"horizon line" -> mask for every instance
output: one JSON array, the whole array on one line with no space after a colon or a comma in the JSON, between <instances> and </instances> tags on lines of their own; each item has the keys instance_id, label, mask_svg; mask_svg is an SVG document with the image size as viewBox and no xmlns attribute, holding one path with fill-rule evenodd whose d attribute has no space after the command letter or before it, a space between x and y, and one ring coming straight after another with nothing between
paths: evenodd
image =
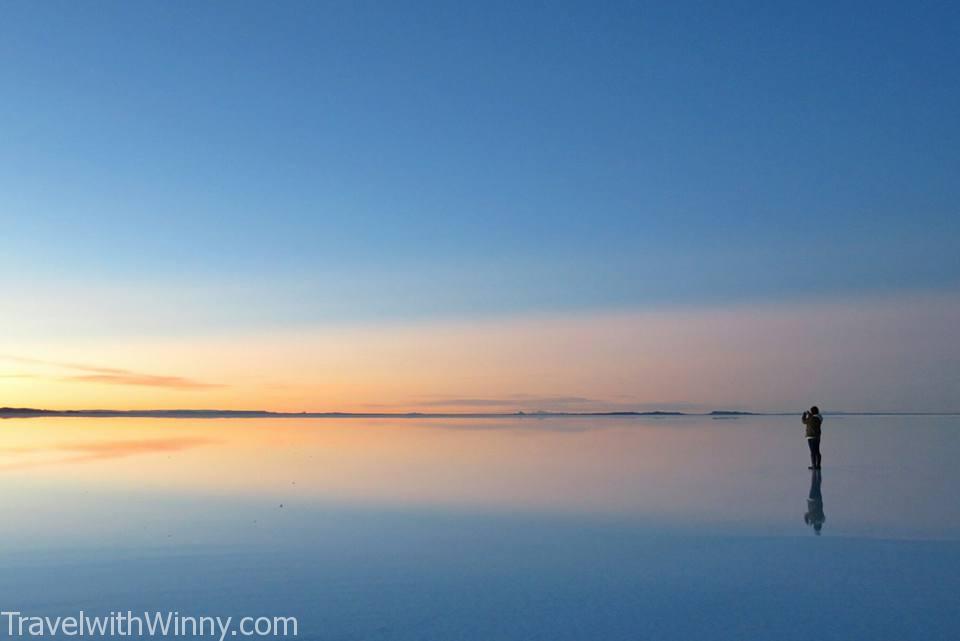
<instances>
[{"instance_id":1,"label":"horizon line","mask_svg":"<svg viewBox=\"0 0 960 641\"><path fill-rule=\"evenodd\" d=\"M73 409L59 410L0 406L0 418L69 417L130 418L506 418L529 417L533 418L556 417L612 417L635 416L658 417L693 416L731 417L750 416L789 416L799 413L792 411L713 410L700 412L672 410L622 410L577 412L541 410L535 411L489 412L370 412L312 411L288 412L265 410L187 409L126 409ZM842 416L960 416L960 411L857 411L827 411L823 415Z\"/></svg>"}]
</instances>

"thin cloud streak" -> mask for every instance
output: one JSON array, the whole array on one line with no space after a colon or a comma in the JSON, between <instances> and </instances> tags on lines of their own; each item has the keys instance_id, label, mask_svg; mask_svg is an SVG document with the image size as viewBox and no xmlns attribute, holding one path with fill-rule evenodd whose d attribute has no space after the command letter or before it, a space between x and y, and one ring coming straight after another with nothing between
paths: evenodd
<instances>
[{"instance_id":1,"label":"thin cloud streak","mask_svg":"<svg viewBox=\"0 0 960 641\"><path fill-rule=\"evenodd\" d=\"M702 411L706 408L703 404L683 401L667 401L657 402L629 400L633 397L619 396L617 400L579 396L540 396L528 394L514 394L502 397L468 397L420 398L408 404L419 408L488 408L506 410L573 412L663 411ZM395 404L389 407L399 407Z\"/></svg>"},{"instance_id":2,"label":"thin cloud streak","mask_svg":"<svg viewBox=\"0 0 960 641\"><path fill-rule=\"evenodd\" d=\"M421 406L438 407L476 406L492 407L515 406L520 407L543 406L563 406L593 404L604 403L602 400L574 396L562 397L518 397L505 398L459 398L428 400L419 402Z\"/></svg>"},{"instance_id":3,"label":"thin cloud streak","mask_svg":"<svg viewBox=\"0 0 960 641\"><path fill-rule=\"evenodd\" d=\"M159 376L131 372L122 374L94 374L63 377L59 380L67 382L92 383L157 387L186 390L191 389L220 388L224 385L199 382L177 376Z\"/></svg>"},{"instance_id":4,"label":"thin cloud streak","mask_svg":"<svg viewBox=\"0 0 960 641\"><path fill-rule=\"evenodd\" d=\"M33 374L8 375L12 377L24 377L47 378L67 382L156 387L183 390L192 390L218 388L224 387L224 384L203 382L179 376L149 374L125 369L70 362L59 362L8 355L0 355L2 359L24 364L40 365L86 373L74 375L55 377L51 376L45 377Z\"/></svg>"}]
</instances>

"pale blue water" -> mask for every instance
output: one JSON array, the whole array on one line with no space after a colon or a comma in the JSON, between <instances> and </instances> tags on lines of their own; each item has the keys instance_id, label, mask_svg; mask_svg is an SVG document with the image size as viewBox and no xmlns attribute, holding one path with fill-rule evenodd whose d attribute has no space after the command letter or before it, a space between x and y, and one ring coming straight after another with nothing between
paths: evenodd
<instances>
[{"instance_id":1,"label":"pale blue water","mask_svg":"<svg viewBox=\"0 0 960 641\"><path fill-rule=\"evenodd\" d=\"M811 481L802 429L795 417L752 417L727 421L706 418L331 422L320 420L264 424L257 421L139 421L136 426L84 419L2 422L4 520L0 530L0 609L39 615L105 614L113 610L173 610L196 615L293 615L299 618L299 639L484 639L802 639L927 640L960 638L960 500L960 417L828 417L825 424L821 535L807 524ZM137 433L137 447L119 449L106 443L131 442ZM74 461L77 450L103 454Z\"/></svg>"}]
</instances>

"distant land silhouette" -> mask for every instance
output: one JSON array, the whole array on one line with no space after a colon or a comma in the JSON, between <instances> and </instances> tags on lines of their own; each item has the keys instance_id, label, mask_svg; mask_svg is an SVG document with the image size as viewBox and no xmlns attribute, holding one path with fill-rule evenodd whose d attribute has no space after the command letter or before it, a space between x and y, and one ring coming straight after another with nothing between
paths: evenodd
<instances>
[{"instance_id":1,"label":"distant land silhouette","mask_svg":"<svg viewBox=\"0 0 960 641\"><path fill-rule=\"evenodd\" d=\"M368 412L279 412L260 410L178 409L162 410L112 410L102 409L80 410L55 410L31 408L0 407L0 419L41 417L152 418L325 418L492 418L515 417L543 418L554 417L619 417L632 416L655 417L710 416L717 418L734 418L744 416L780 416L797 414L797 412L759 412L724 410L716 410L709 412L649 411L564 412L560 411L508 412ZM960 414L955 412L853 412L823 412L833 416L878 416L891 415L918 416L956 415Z\"/></svg>"}]
</instances>

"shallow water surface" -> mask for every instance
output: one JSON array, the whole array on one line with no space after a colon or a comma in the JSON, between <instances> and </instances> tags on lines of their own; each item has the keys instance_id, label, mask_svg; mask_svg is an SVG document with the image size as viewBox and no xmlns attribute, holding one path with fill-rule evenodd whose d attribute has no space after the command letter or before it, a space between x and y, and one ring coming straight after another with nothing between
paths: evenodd
<instances>
[{"instance_id":1,"label":"shallow water surface","mask_svg":"<svg viewBox=\"0 0 960 641\"><path fill-rule=\"evenodd\" d=\"M818 477L809 471L802 426L796 417L541 418L463 419L11 419L0 422L0 479L6 518L0 520L0 609L39 615L173 610L199 616L291 615L299 618L299 637L314 639L809 639L960 639L955 597L960 586L960 417L827 417L824 427L824 470Z\"/></svg>"}]
</instances>

